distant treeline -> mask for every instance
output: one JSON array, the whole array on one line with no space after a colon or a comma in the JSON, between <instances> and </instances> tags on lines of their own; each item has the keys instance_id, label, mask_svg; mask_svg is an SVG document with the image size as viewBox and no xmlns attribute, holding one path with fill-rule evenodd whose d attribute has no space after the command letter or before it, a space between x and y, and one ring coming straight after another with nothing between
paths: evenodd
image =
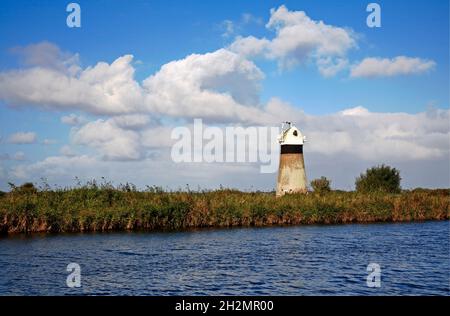
<instances>
[{"instance_id":1,"label":"distant treeline","mask_svg":"<svg viewBox=\"0 0 450 316\"><path fill-rule=\"evenodd\" d=\"M274 192L244 192L228 189L209 191L185 191L168 192L156 187L149 187L144 191L138 191L135 186L128 184L115 187L108 183L98 184L94 181L71 188L50 189L49 187L38 189L31 183L16 187L12 185L11 192L3 192L0 196L0 233L58 232L151 230L177 230L206 227L260 226L281 225L386 222L437 220L449 219L450 207L450 189L426 189L404 190L397 193L375 192L319 190L305 194L291 194L276 199Z\"/></svg>"}]
</instances>

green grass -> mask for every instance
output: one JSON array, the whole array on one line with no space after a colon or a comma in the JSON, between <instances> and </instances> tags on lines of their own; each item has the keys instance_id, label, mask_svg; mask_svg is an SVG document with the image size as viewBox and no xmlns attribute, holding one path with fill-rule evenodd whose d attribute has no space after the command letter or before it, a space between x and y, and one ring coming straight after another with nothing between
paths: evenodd
<instances>
[{"instance_id":1,"label":"green grass","mask_svg":"<svg viewBox=\"0 0 450 316\"><path fill-rule=\"evenodd\" d=\"M206 227L254 226L345 223L360 222L385 222L439 220L449 219L450 209L450 189L433 190L419 189L394 194L382 193L365 194L353 192L333 191L326 193L292 194L277 199L273 193L256 192L250 193L226 189L211 191L186 191L166 192L153 186L145 191L137 191L133 185L124 185L116 188L108 184L97 185L95 181L83 186L52 190L48 188L37 190L33 187L14 187L12 191L0 196L0 233L58 232L144 230L176 230Z\"/></svg>"}]
</instances>

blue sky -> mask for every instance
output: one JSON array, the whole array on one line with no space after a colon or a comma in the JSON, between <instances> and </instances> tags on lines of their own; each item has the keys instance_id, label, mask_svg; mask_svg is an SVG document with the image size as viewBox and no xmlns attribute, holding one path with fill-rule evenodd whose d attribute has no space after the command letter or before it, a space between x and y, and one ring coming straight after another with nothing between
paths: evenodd
<instances>
[{"instance_id":1,"label":"blue sky","mask_svg":"<svg viewBox=\"0 0 450 316\"><path fill-rule=\"evenodd\" d=\"M360 48L350 53L356 59L369 55L384 57L400 55L415 56L435 60L438 66L431 75L392 78L379 80L350 80L340 77L324 80L313 68L301 68L279 75L272 62L262 66L269 74L264 84L263 98L279 96L294 104L300 104L306 111L316 114L330 113L353 105L362 105L373 111L403 111L412 113L422 111L427 104L431 103L439 107L448 107L449 30L448 23L449 5L447 1L378 1L382 9L382 28L368 28L365 21L368 14L365 9L367 1L248 1L134 1L132 5L125 1L78 1L82 9L82 29L71 29L65 26L67 1L3 1L1 13L0 48L2 69L7 69L17 64L17 57L8 52L10 48L46 40L55 43L65 50L80 53L82 65L92 65L101 60L111 62L119 56L130 53L145 63L138 68L137 79L143 79L171 60L180 59L192 53L204 53L218 49L232 40L221 37L223 30L220 25L225 20L239 22L243 14L248 13L263 20L263 24L250 23L242 27L241 35L273 35L263 27L270 14L270 9L284 4L291 10L304 10L311 18L335 25L351 28L362 37Z\"/></svg>"},{"instance_id":2,"label":"blue sky","mask_svg":"<svg viewBox=\"0 0 450 316\"><path fill-rule=\"evenodd\" d=\"M265 26L271 17L271 8L276 9L283 5L291 12L304 11L310 19L350 31L357 44L344 53L349 67L328 78L319 72L315 60L310 58L289 69L281 69L276 59L258 56L250 59L265 76L260 81L259 102L264 105L276 96L293 108L315 117L334 115L343 110L360 106L371 112L388 113L408 113L414 123L413 115L424 113L431 108L447 111L449 98L449 3L445 1L380 1L382 24L381 28L368 28L366 22L368 1L140 1L80 1L82 22L82 28L67 28L66 23L67 12L65 8L69 1L1 1L0 9L0 72L4 73L29 68L14 48L47 42L70 54L78 54L81 70L103 61L110 64L121 56L132 54L134 58L135 80L139 83L158 72L163 65L175 60L183 60L192 53L204 54L228 47L235 41L237 36L273 40L277 35ZM99 149L73 143L74 127L61 122L61 117L71 114L81 115L88 121L111 118L109 114L92 112L83 107L63 107L53 106L50 110L45 104L17 102L10 97L2 97L0 92L0 134L2 138L0 155L12 157L18 152L24 152L24 160L5 159L0 161L3 172L1 189L5 187L6 180L19 181L12 170L18 165L33 165L50 157L60 155L61 146L71 146L81 154L100 155ZM368 57L393 59L399 55L433 62L434 66L427 70L398 75L353 77L349 74L353 66ZM6 141L9 136L18 132L34 132L38 139L26 145ZM439 186L448 183L448 177L421 182L419 176L412 176L409 185ZM348 188L352 180L348 177L335 180L341 187ZM448 157L448 149L444 147L439 166L443 166ZM55 177L54 182L65 183L68 177ZM233 31L225 35L227 22L232 24ZM43 145L44 139L51 140L53 144ZM318 166L313 175L320 175ZM213 180L206 184L217 185ZM328 159L334 159L328 152ZM441 168L435 174L443 173ZM315 128L321 129L320 122ZM36 178L39 174L29 175Z\"/></svg>"}]
</instances>

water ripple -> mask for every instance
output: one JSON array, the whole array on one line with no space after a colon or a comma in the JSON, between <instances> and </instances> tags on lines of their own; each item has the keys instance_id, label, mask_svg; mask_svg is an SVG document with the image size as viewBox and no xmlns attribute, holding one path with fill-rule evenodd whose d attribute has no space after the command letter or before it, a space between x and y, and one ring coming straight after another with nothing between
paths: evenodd
<instances>
[{"instance_id":1,"label":"water ripple","mask_svg":"<svg viewBox=\"0 0 450 316\"><path fill-rule=\"evenodd\" d=\"M15 236L0 239L0 295L226 295L417 295L449 295L449 221L422 223L281 227L211 230L175 233L132 233L37 235L30 238ZM82 288L67 288L66 283L67 274L66 267L71 261L80 264L82 271ZM367 265L373 262L381 266L381 288L370 288L366 286Z\"/></svg>"}]
</instances>

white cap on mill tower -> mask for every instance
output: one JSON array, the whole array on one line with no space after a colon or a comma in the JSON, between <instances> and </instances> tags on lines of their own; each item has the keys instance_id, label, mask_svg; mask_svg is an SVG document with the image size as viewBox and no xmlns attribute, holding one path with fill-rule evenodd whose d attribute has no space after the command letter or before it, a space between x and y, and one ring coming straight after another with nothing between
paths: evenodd
<instances>
[{"instance_id":1,"label":"white cap on mill tower","mask_svg":"<svg viewBox=\"0 0 450 316\"><path fill-rule=\"evenodd\" d=\"M306 141L306 137L301 133L299 129L294 126L293 126L291 122L283 122L281 134L278 137L278 142L282 145L303 145Z\"/></svg>"}]
</instances>

